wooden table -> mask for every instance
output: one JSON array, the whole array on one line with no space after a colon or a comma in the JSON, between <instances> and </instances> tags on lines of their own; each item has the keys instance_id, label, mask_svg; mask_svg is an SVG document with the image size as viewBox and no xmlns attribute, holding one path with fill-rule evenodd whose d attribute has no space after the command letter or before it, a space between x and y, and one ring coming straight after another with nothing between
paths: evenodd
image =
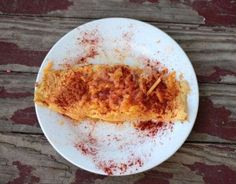
<instances>
[{"instance_id":1,"label":"wooden table","mask_svg":"<svg viewBox=\"0 0 236 184\"><path fill-rule=\"evenodd\" d=\"M16 184L31 183L75 183L87 184L94 183L103 184L107 183L116 184L120 183L129 184L151 184L156 183L160 184L195 183L220 184L236 184L236 178L236 1L232 0L138 0L52 0L0 0L0 7L0 147L0 183ZM187 53L195 68L200 86L200 108L195 126L189 138L178 152L168 160L159 166L147 172L135 175L123 177L111 177L101 176L84 171L74 166L61 157L48 142L44 136L36 118L33 101L33 91L36 74L42 61L49 49L60 37L73 28L91 20L106 17L121 17L134 18L149 22L165 31L179 43Z\"/></svg>"}]
</instances>

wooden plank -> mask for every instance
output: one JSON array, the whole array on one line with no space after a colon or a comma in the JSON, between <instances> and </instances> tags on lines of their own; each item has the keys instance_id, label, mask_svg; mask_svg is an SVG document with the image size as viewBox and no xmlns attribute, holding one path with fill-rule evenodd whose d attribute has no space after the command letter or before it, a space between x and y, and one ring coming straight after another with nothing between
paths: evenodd
<instances>
[{"instance_id":1,"label":"wooden plank","mask_svg":"<svg viewBox=\"0 0 236 184\"><path fill-rule=\"evenodd\" d=\"M90 20L72 19L48 18L29 17L1 16L0 27L0 71L5 71L7 70L25 72L37 72L42 61L50 47L64 34L73 28ZM200 82L214 82L236 84L236 39L236 28L216 28L193 25L179 24L153 23L153 25L162 29L172 36L183 48L187 53L194 66Z\"/></svg>"},{"instance_id":2,"label":"wooden plank","mask_svg":"<svg viewBox=\"0 0 236 184\"><path fill-rule=\"evenodd\" d=\"M10 134L0 134L0 183L9 183L13 184L22 183L20 184L29 183L65 183L82 184L97 183L103 184L108 183L113 184L117 183L136 184L162 183L164 184L172 183L176 184L199 183L218 184L222 183L233 184L236 182L236 162L233 161L236 159L236 145L230 145L199 144L185 143L177 153L161 165L152 169L144 173L129 176L119 177L109 177L92 174L78 168L69 163L58 154L47 141L44 137L39 135L35 136L30 135Z\"/></svg>"},{"instance_id":3,"label":"wooden plank","mask_svg":"<svg viewBox=\"0 0 236 184\"><path fill-rule=\"evenodd\" d=\"M55 16L66 17L89 18L118 17L127 17L150 21L164 22L185 23L191 23L213 25L217 25L232 26L236 25L236 1L225 0L223 4L220 0L210 0L206 1L198 0L136 0L115 0L111 1L101 0L95 0L91 1L83 0L78 1L74 0L62 0L59 2L55 0L43 0L39 1L21 0L17 0L12 3L12 1L6 0L2 0L0 4L0 11L2 14L25 15Z\"/></svg>"},{"instance_id":4,"label":"wooden plank","mask_svg":"<svg viewBox=\"0 0 236 184\"><path fill-rule=\"evenodd\" d=\"M188 140L191 141L222 142L236 142L236 137L235 133L236 129L236 85L214 84L200 84L200 108L197 121L192 133ZM0 122L0 130L3 132L12 132L35 133L41 133L34 110L33 97L33 91L36 74L26 73L0 73Z\"/></svg>"},{"instance_id":5,"label":"wooden plank","mask_svg":"<svg viewBox=\"0 0 236 184\"><path fill-rule=\"evenodd\" d=\"M33 1L22 1L24 2L18 0L13 3L12 2L3 0L0 5L0 11L2 14L27 15L31 15L68 17L89 18L119 17L127 17L139 19L144 20L164 22L191 23L204 23L204 19L202 16L198 15L197 11L192 8L190 4L177 1L174 3L168 0L168 1L161 0L159 1L151 1L119 0L112 1L100 0L95 0L91 1L83 0L78 1L74 0L62 0L59 2L55 0Z\"/></svg>"}]
</instances>

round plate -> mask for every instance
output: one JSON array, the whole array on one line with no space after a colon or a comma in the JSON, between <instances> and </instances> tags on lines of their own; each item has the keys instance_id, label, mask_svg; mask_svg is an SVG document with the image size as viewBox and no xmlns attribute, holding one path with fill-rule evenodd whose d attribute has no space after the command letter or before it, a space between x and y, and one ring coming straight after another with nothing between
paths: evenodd
<instances>
[{"instance_id":1,"label":"round plate","mask_svg":"<svg viewBox=\"0 0 236 184\"><path fill-rule=\"evenodd\" d=\"M77 166L88 171L100 174L109 175L127 175L142 172L160 164L176 152L181 146L189 135L194 124L198 108L199 96L197 80L194 70L187 56L177 43L165 33L153 26L143 22L135 20L123 18L108 18L90 22L80 26L69 32L58 41L49 52L45 58L40 68L36 83L42 79L44 67L52 60L55 68L62 68L66 64L91 63L101 64L104 63L108 64L121 63L133 66L143 67L148 64L154 66L159 62L171 71L176 71L177 76L182 74L184 79L188 81L190 88L190 92L188 96L188 121L182 123L176 122L160 124L148 130L135 128L128 122L118 125L100 121L96 123L88 121L83 121L76 124L69 119L44 107L35 104L37 116L41 127L45 135L53 147L66 159Z\"/></svg>"}]
</instances>

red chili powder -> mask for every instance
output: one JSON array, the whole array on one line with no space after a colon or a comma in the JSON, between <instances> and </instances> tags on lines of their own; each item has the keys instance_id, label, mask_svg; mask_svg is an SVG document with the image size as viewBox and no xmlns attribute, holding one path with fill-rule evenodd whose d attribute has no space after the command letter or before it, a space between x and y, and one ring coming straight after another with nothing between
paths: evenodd
<instances>
[{"instance_id":1,"label":"red chili powder","mask_svg":"<svg viewBox=\"0 0 236 184\"><path fill-rule=\"evenodd\" d=\"M98 52L94 49L96 48L92 47L91 48L90 47L85 55L78 58L77 64L82 64L87 63L87 62L89 58L94 58L97 54L98 56Z\"/></svg>"},{"instance_id":2,"label":"red chili powder","mask_svg":"<svg viewBox=\"0 0 236 184\"><path fill-rule=\"evenodd\" d=\"M89 58L94 58L97 54L98 56L98 51L95 49L97 48L99 43L100 43L102 39L103 38L99 35L98 30L94 29L96 30L87 31L89 32L82 33L82 38L78 38L79 42L86 50L84 54L78 58L77 62L78 64L82 64L87 63L87 62Z\"/></svg>"},{"instance_id":3,"label":"red chili powder","mask_svg":"<svg viewBox=\"0 0 236 184\"><path fill-rule=\"evenodd\" d=\"M99 30L96 29L86 32L83 33L82 38L78 38L79 41L80 39L80 43L85 46L90 45L96 45L100 42L101 38L98 33L98 31Z\"/></svg>"},{"instance_id":4,"label":"red chili powder","mask_svg":"<svg viewBox=\"0 0 236 184\"><path fill-rule=\"evenodd\" d=\"M78 142L80 143L76 143L75 146L82 154L87 155L95 156L97 153L97 149L90 146L89 145L82 142Z\"/></svg>"},{"instance_id":5,"label":"red chili powder","mask_svg":"<svg viewBox=\"0 0 236 184\"><path fill-rule=\"evenodd\" d=\"M147 67L153 69L158 70L163 68L165 66L163 65L157 60L151 59L147 57L143 56L140 56L138 59Z\"/></svg>"},{"instance_id":6,"label":"red chili powder","mask_svg":"<svg viewBox=\"0 0 236 184\"><path fill-rule=\"evenodd\" d=\"M153 136L157 135L158 131L162 129L163 128L165 123L164 123L160 121L161 122L149 121L140 121L139 123L135 125L136 130L137 130L143 133L147 136L150 137L155 137Z\"/></svg>"},{"instance_id":7,"label":"red chili powder","mask_svg":"<svg viewBox=\"0 0 236 184\"><path fill-rule=\"evenodd\" d=\"M103 161L99 162L97 166L101 169L107 174L110 175L114 175L112 174L119 172L117 173L122 174L126 172L129 167L135 166L142 167L143 165L143 161L139 158L133 158L127 161L128 162L118 163L113 160Z\"/></svg>"},{"instance_id":8,"label":"red chili powder","mask_svg":"<svg viewBox=\"0 0 236 184\"><path fill-rule=\"evenodd\" d=\"M88 140L89 144L94 145L98 144L97 143L97 140L92 136L92 132L90 132L88 136Z\"/></svg>"}]
</instances>

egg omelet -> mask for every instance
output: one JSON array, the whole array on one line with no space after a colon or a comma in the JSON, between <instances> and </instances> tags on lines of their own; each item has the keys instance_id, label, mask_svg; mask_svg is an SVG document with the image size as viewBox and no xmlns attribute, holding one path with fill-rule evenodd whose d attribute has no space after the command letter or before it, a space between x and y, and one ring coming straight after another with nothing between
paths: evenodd
<instances>
[{"instance_id":1,"label":"egg omelet","mask_svg":"<svg viewBox=\"0 0 236 184\"><path fill-rule=\"evenodd\" d=\"M113 123L128 121L144 121L153 120L164 121L187 120L188 116L187 107L187 97L189 89L187 82L182 79L178 80L175 72L168 72L167 68L160 71L150 68L139 68L121 64L119 65L94 64L82 66L76 66L66 67L62 69L53 69L53 64L51 63L45 67L42 79L38 83L35 90L34 100L36 104L42 105L47 107L78 122L87 119L97 119L107 121Z\"/></svg>"}]
</instances>

